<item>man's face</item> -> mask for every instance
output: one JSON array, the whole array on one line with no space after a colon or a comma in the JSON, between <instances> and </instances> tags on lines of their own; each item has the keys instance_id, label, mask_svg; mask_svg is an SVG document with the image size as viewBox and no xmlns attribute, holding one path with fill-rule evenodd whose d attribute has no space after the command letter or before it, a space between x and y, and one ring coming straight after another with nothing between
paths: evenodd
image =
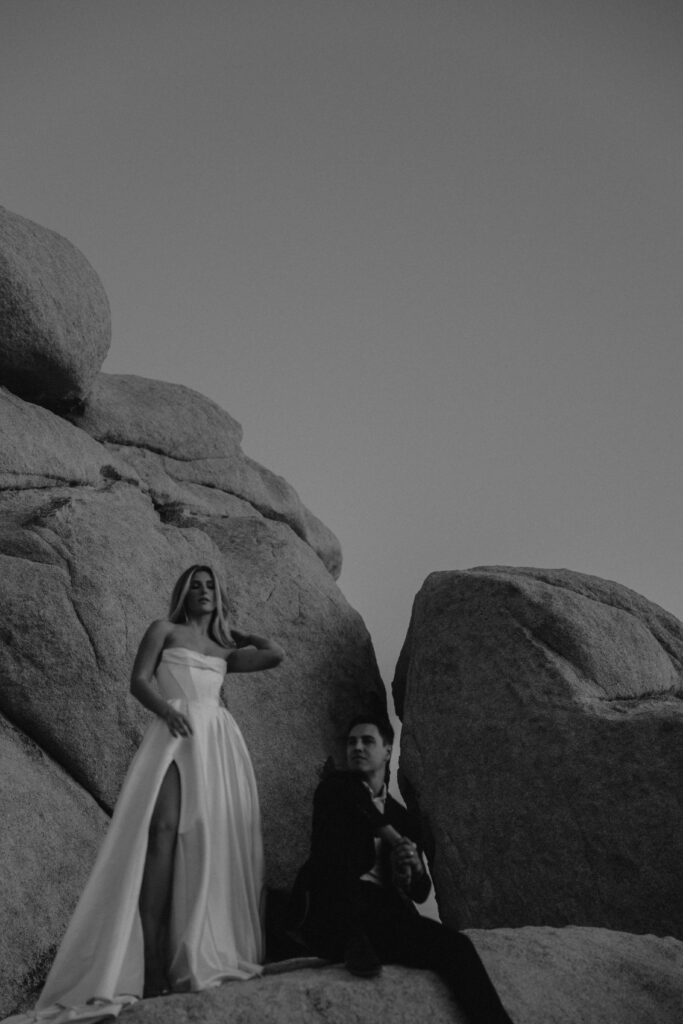
<instances>
[{"instance_id":1,"label":"man's face","mask_svg":"<svg viewBox=\"0 0 683 1024\"><path fill-rule=\"evenodd\" d=\"M385 742L376 726L370 723L366 724L361 723L353 727L347 738L347 763L350 770L369 776L379 771L383 773L391 755L391 746Z\"/></svg>"}]
</instances>

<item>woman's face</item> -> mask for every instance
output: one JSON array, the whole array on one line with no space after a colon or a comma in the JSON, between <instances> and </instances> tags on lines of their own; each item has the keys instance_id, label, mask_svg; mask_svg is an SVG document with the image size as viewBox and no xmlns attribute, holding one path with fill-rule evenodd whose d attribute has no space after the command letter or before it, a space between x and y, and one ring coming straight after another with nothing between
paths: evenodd
<instances>
[{"instance_id":1,"label":"woman's face","mask_svg":"<svg viewBox=\"0 0 683 1024\"><path fill-rule=\"evenodd\" d=\"M189 616L198 616L212 613L216 608L216 598L214 582L211 574L203 570L199 570L194 574L184 603Z\"/></svg>"}]
</instances>

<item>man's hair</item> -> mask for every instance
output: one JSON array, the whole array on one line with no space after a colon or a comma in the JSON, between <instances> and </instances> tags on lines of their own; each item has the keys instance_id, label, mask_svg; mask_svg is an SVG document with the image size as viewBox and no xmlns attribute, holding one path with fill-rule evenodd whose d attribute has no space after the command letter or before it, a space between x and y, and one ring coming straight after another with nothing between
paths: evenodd
<instances>
[{"instance_id":1,"label":"man's hair","mask_svg":"<svg viewBox=\"0 0 683 1024\"><path fill-rule=\"evenodd\" d=\"M344 736L348 739L349 734L356 726L364 724L370 724L375 726L380 734L385 744L389 745L393 745L394 739L394 730L389 720L386 716L382 716L372 713L366 714L358 714L349 723Z\"/></svg>"}]
</instances>

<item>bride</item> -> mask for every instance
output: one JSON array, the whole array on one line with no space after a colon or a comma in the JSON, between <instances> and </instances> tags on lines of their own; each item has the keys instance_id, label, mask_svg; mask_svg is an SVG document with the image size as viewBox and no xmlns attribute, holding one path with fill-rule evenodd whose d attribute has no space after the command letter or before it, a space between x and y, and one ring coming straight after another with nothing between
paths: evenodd
<instances>
[{"instance_id":1,"label":"bride","mask_svg":"<svg viewBox=\"0 0 683 1024\"><path fill-rule=\"evenodd\" d=\"M175 991L196 991L231 979L245 979L262 973L261 905L263 858L257 788L248 752L237 723L219 701L225 673L262 671L277 666L285 655L280 645L263 637L227 628L224 595L212 567L196 564L185 571L174 587L168 619L153 622L142 639L132 671L131 693L157 716L147 731L126 775L107 835L62 942L34 1013L7 1019L15 1024L38 1021L92 1021L115 1014L134 999Z\"/></svg>"}]
</instances>

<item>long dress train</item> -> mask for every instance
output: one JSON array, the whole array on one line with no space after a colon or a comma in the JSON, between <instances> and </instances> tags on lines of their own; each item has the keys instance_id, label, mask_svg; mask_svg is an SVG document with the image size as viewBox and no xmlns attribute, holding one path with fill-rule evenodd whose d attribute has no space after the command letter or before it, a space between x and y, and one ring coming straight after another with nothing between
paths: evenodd
<instances>
[{"instance_id":1,"label":"long dress train","mask_svg":"<svg viewBox=\"0 0 683 1024\"><path fill-rule=\"evenodd\" d=\"M151 817L163 778L172 762L178 766L181 790L181 804L172 889L169 980L173 991L196 991L232 979L246 979L262 973L261 908L263 857L257 787L247 748L236 722L218 699L226 668L225 660L180 647L164 649L156 674L160 693L189 718L194 735L173 738L164 722L157 718L149 727L126 775L108 832L55 959L35 1011L7 1019L6 1024L95 1020L117 1014L122 1007L142 996L144 975L143 936L138 906Z\"/></svg>"}]
</instances>

